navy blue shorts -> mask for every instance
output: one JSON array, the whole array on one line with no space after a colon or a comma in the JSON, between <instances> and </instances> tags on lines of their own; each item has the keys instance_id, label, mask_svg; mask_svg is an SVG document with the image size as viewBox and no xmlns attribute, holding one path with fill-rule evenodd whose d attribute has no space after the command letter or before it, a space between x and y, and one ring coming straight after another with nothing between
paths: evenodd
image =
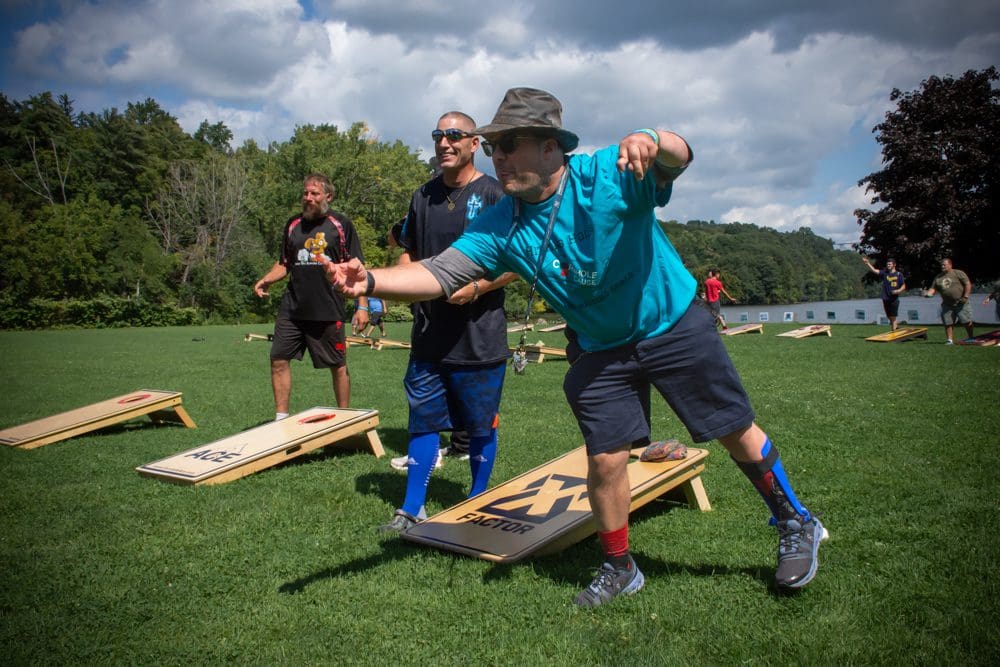
<instances>
[{"instance_id":1,"label":"navy blue shorts","mask_svg":"<svg viewBox=\"0 0 1000 667\"><path fill-rule=\"evenodd\" d=\"M294 320L279 317L276 321L270 356L271 360L301 360L305 351L308 347L314 368L338 368L346 365L346 340L342 322L336 321L330 322L326 321Z\"/></svg>"},{"instance_id":2,"label":"navy blue shorts","mask_svg":"<svg viewBox=\"0 0 1000 667\"><path fill-rule=\"evenodd\" d=\"M409 419L408 430L412 434L459 430L463 430L473 437L481 437L489 435L496 424L507 361L487 365L463 366L421 361L411 359L403 382L409 404Z\"/></svg>"},{"instance_id":3,"label":"navy blue shorts","mask_svg":"<svg viewBox=\"0 0 1000 667\"><path fill-rule=\"evenodd\" d=\"M704 308L693 304L677 324L666 334L608 350L584 353L570 368L564 381L564 391L580 427L589 455L615 450L627 445L643 445L650 437L649 426L643 411L642 398L649 385L657 389L680 419L695 442L704 442L747 428L754 421L754 414L740 379L716 330L713 316Z\"/></svg>"}]
</instances>

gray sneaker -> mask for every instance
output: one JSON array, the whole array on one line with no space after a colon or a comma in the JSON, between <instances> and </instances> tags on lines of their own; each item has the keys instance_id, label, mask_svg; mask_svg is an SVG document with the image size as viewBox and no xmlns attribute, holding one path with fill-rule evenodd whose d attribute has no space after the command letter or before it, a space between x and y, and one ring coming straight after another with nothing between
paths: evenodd
<instances>
[{"instance_id":1,"label":"gray sneaker","mask_svg":"<svg viewBox=\"0 0 1000 667\"><path fill-rule=\"evenodd\" d=\"M619 595L630 595L639 591L644 585L644 577L633 559L629 556L630 560L628 568L617 569L608 562L602 564L593 581L577 595L574 601L579 606L593 608L609 602Z\"/></svg>"},{"instance_id":2,"label":"gray sneaker","mask_svg":"<svg viewBox=\"0 0 1000 667\"><path fill-rule=\"evenodd\" d=\"M818 519L814 517L804 524L795 519L777 522L777 528L779 533L778 564L775 576L776 584L779 588L794 589L803 587L813 579L818 567L818 550L820 542L829 537L828 532Z\"/></svg>"},{"instance_id":3,"label":"gray sneaker","mask_svg":"<svg viewBox=\"0 0 1000 667\"><path fill-rule=\"evenodd\" d=\"M386 533L400 533L422 520L400 509L396 509L393 518L388 524L383 525L378 528L379 532Z\"/></svg>"}]
</instances>

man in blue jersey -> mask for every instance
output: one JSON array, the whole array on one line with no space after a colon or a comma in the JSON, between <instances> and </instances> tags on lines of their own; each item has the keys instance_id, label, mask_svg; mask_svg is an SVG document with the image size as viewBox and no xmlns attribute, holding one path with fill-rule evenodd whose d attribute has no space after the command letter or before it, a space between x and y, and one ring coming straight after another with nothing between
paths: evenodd
<instances>
[{"instance_id":1,"label":"man in blue jersey","mask_svg":"<svg viewBox=\"0 0 1000 667\"><path fill-rule=\"evenodd\" d=\"M899 297L906 289L905 278L903 274L897 270L895 259L887 259L885 269L876 269L867 257L861 258L869 270L880 277L881 287L881 298L883 302L884 311L890 324L891 331L896 331L899 306Z\"/></svg>"},{"instance_id":2,"label":"man in blue jersey","mask_svg":"<svg viewBox=\"0 0 1000 667\"><path fill-rule=\"evenodd\" d=\"M782 589L798 589L815 577L819 542L827 536L824 526L796 499L775 447L754 420L754 414L740 380L716 331L711 314L695 302L696 284L657 222L653 210L668 203L674 181L694 158L686 141L668 130L640 129L628 134L619 144L588 155L566 155L576 148L579 137L561 127L561 105L550 93L530 88L509 89L491 124L476 129L507 197L482 213L450 248L425 261L393 269L368 271L359 260L326 267L331 280L347 295L379 295L408 301L450 294L478 276L512 270L531 282L537 274L537 288L548 304L564 316L584 353L568 370L563 387L584 436L588 455L588 492L605 558L595 578L574 600L579 605L592 608L641 589L645 579L630 554L628 544L629 486L627 468L630 446L647 441L649 429L641 403L646 380L662 394L697 442L718 439L764 499L779 533L777 584Z\"/></svg>"}]
</instances>

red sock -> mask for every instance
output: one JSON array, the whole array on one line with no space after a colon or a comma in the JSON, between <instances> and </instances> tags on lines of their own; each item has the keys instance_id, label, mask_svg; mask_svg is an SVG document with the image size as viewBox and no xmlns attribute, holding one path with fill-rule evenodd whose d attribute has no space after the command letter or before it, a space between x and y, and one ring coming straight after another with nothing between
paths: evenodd
<instances>
[{"instance_id":1,"label":"red sock","mask_svg":"<svg viewBox=\"0 0 1000 667\"><path fill-rule=\"evenodd\" d=\"M622 528L606 532L597 532L606 556L610 559L620 558L627 555L629 550L629 539L628 535L629 527L627 522Z\"/></svg>"}]
</instances>

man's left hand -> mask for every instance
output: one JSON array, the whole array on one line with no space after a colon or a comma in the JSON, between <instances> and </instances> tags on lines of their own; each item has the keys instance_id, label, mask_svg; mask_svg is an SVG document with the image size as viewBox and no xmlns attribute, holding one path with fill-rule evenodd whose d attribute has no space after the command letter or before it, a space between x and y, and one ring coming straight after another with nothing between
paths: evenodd
<instances>
[{"instance_id":1,"label":"man's left hand","mask_svg":"<svg viewBox=\"0 0 1000 667\"><path fill-rule=\"evenodd\" d=\"M627 169L633 172L638 180L642 180L658 155L659 148L655 141L647 134L643 132L635 132L626 136L619 144L619 157L617 161L617 168L621 173Z\"/></svg>"}]
</instances>

